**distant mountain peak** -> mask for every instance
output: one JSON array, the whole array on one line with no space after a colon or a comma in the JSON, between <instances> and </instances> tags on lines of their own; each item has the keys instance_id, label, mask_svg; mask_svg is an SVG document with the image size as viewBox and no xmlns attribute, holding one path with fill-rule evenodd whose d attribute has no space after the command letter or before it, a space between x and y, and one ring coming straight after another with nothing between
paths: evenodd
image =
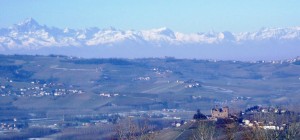
<instances>
[{"instance_id":1,"label":"distant mountain peak","mask_svg":"<svg viewBox=\"0 0 300 140\"><path fill-rule=\"evenodd\" d=\"M16 26L15 24L13 28L17 28L19 30L25 32L23 31L34 30L39 29L43 27L34 19L32 18L28 18L24 20L25 21L19 22Z\"/></svg>"},{"instance_id":2,"label":"distant mountain peak","mask_svg":"<svg viewBox=\"0 0 300 140\"><path fill-rule=\"evenodd\" d=\"M151 31L157 34L167 36L172 38L176 38L175 37L174 31L169 28L165 27L161 27L163 28L152 29Z\"/></svg>"},{"instance_id":3,"label":"distant mountain peak","mask_svg":"<svg viewBox=\"0 0 300 140\"><path fill-rule=\"evenodd\" d=\"M0 29L0 50L21 49L29 49L36 50L42 48L49 47L49 48L83 46L81 47L92 46L136 46L147 46L151 47L164 46L182 46L182 48L189 46L194 46L200 49L207 49L201 46L252 46L256 47L265 46L275 47L279 46L283 47L290 46L299 46L300 42L300 26L284 28L263 28L255 32L251 32L233 33L228 31L218 32L213 31L209 32L185 34L186 33L175 32L169 28L165 27L146 30L125 30L125 31L111 27L100 29L96 27L82 29L60 28L53 27L49 28L45 25L40 25L34 18L28 18L23 21L8 28Z\"/></svg>"},{"instance_id":4,"label":"distant mountain peak","mask_svg":"<svg viewBox=\"0 0 300 140\"><path fill-rule=\"evenodd\" d=\"M30 17L31 18L28 18L23 21L17 24L20 26L37 26L38 25L39 27L39 23L34 19Z\"/></svg>"}]
</instances>

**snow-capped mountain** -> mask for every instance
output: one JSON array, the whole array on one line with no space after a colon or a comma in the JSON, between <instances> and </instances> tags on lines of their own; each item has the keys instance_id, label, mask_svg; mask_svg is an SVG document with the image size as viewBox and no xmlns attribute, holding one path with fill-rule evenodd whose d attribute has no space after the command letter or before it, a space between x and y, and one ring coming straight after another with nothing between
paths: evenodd
<instances>
[{"instance_id":1,"label":"snow-capped mountain","mask_svg":"<svg viewBox=\"0 0 300 140\"><path fill-rule=\"evenodd\" d=\"M8 28L4 28L0 29L0 52L19 50L38 50L46 48L59 48L72 47L83 48L92 47L96 48L107 47L150 47L159 48L180 46L180 48L189 47L193 46L198 48L210 46L217 46L221 47L226 46L271 47L281 47L290 46L299 48L300 43L300 27L280 28L264 28L256 32L231 33L227 31L223 32L194 33L188 34L173 31L170 29L165 27L156 29L139 31L131 30L125 31L113 28L112 27L103 29L96 28L78 29L72 29L68 28L62 29L54 27L49 27L45 25L40 25L35 19L30 18Z\"/></svg>"}]
</instances>

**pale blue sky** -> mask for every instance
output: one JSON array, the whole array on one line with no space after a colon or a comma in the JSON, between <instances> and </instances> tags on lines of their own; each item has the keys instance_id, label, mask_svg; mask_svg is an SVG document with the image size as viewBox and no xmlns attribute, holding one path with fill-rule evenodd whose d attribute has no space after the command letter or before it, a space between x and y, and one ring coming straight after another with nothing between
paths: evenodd
<instances>
[{"instance_id":1,"label":"pale blue sky","mask_svg":"<svg viewBox=\"0 0 300 140\"><path fill-rule=\"evenodd\" d=\"M262 27L279 27L300 26L300 0L146 0L58 0L0 0L0 28L9 26L19 22L29 17L36 19L41 24L45 24L49 26L77 28L94 27L104 28L111 26L124 30L133 29L137 30L164 27L168 27L174 30L188 33L192 32L223 31L231 31L235 32L254 31L258 30Z\"/></svg>"}]
</instances>

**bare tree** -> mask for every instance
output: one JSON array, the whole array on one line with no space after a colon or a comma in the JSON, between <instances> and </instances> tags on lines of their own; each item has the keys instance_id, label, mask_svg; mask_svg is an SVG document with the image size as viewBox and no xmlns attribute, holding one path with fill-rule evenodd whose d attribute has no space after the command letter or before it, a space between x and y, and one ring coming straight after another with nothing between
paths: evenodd
<instances>
[{"instance_id":1,"label":"bare tree","mask_svg":"<svg viewBox=\"0 0 300 140\"><path fill-rule=\"evenodd\" d=\"M145 140L153 140L155 137L158 132L159 134L159 131L154 132L153 129L155 128L149 124L149 120L150 119L146 118L139 124L139 128L140 138L138 139Z\"/></svg>"},{"instance_id":2,"label":"bare tree","mask_svg":"<svg viewBox=\"0 0 300 140\"><path fill-rule=\"evenodd\" d=\"M193 131L193 135L192 138L194 140L212 140L214 136L215 132L215 124L213 122L204 120L201 120L197 121L197 126L196 130Z\"/></svg>"},{"instance_id":3,"label":"bare tree","mask_svg":"<svg viewBox=\"0 0 300 140\"><path fill-rule=\"evenodd\" d=\"M300 139L300 124L299 122L297 123L293 123L288 126L287 130L286 139L294 139L292 140L296 139Z\"/></svg>"},{"instance_id":4,"label":"bare tree","mask_svg":"<svg viewBox=\"0 0 300 140\"><path fill-rule=\"evenodd\" d=\"M121 140L125 139L126 135L125 125L124 127L123 123L118 123L117 125L116 123L115 130L114 128L115 134L117 139Z\"/></svg>"},{"instance_id":5,"label":"bare tree","mask_svg":"<svg viewBox=\"0 0 300 140\"><path fill-rule=\"evenodd\" d=\"M239 130L239 129L238 125L234 122L233 123L227 124L226 125L224 129L225 129L226 139L231 140L237 139L236 138L236 134Z\"/></svg>"},{"instance_id":6,"label":"bare tree","mask_svg":"<svg viewBox=\"0 0 300 140\"><path fill-rule=\"evenodd\" d=\"M155 138L155 137L158 132L154 132L152 127L149 124L149 120L147 119L143 119L145 120L139 123L135 121L134 122L132 118L128 118L128 119L122 121L117 124L115 130L115 137L120 140L151 140Z\"/></svg>"},{"instance_id":7,"label":"bare tree","mask_svg":"<svg viewBox=\"0 0 300 140\"><path fill-rule=\"evenodd\" d=\"M243 139L248 140L272 140L281 139L283 138L283 134L282 132L284 131L265 129L261 128L257 126L256 126L252 128L247 128L243 130L243 134L242 135Z\"/></svg>"}]
</instances>

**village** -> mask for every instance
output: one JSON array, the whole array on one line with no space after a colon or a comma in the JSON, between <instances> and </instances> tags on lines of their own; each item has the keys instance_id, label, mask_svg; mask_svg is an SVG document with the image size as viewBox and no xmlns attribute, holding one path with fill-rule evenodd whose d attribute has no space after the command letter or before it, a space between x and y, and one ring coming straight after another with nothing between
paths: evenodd
<instances>
[{"instance_id":1,"label":"village","mask_svg":"<svg viewBox=\"0 0 300 140\"><path fill-rule=\"evenodd\" d=\"M256 105L247 109L236 114L230 114L229 111L229 107L225 106L226 107L219 107L217 106L211 109L211 115L205 115L200 112L200 110L197 111L197 114L194 115L194 120L206 120L210 121L229 120L233 120L228 122L237 123L243 127L253 128L253 129L257 128L266 129L279 130L283 130L288 127L290 123L295 123L295 121L299 121L299 118L300 114L283 108L277 107L265 107ZM290 118L295 117L292 119Z\"/></svg>"},{"instance_id":2,"label":"village","mask_svg":"<svg viewBox=\"0 0 300 140\"><path fill-rule=\"evenodd\" d=\"M59 83L43 81L36 80L30 81L26 81L26 86L20 86L21 84L25 85L21 82L16 82L8 78L6 78L6 80L2 82L1 81L0 90L0 96L8 96L27 97L34 97L53 96L60 96L70 94L80 94L84 93L84 91L79 89L74 88L72 85L67 85ZM18 84L18 86L15 85Z\"/></svg>"}]
</instances>

